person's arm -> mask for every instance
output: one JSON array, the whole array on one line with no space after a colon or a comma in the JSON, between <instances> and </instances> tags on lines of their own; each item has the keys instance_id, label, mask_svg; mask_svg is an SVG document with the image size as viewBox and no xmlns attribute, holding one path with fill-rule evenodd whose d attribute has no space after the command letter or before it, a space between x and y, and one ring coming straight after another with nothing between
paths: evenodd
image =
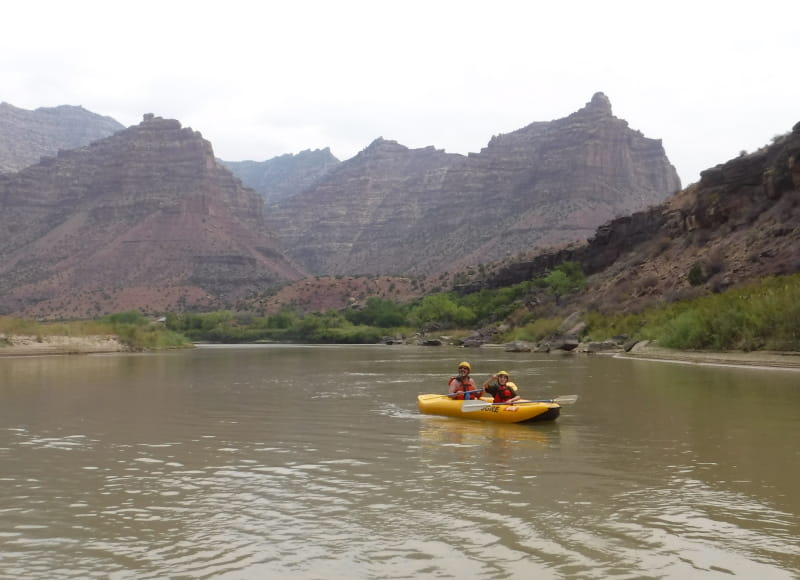
<instances>
[{"instance_id":1,"label":"person's arm","mask_svg":"<svg viewBox=\"0 0 800 580\"><path fill-rule=\"evenodd\" d=\"M484 384L482 388L487 394L493 397L496 395L499 385L496 381L496 374L494 376L487 380Z\"/></svg>"},{"instance_id":2,"label":"person's arm","mask_svg":"<svg viewBox=\"0 0 800 580\"><path fill-rule=\"evenodd\" d=\"M458 392L458 388L459 382L457 378L453 377L449 380L448 385L448 394L452 394Z\"/></svg>"},{"instance_id":3,"label":"person's arm","mask_svg":"<svg viewBox=\"0 0 800 580\"><path fill-rule=\"evenodd\" d=\"M518 393L518 389L516 385L514 383L510 382L508 383L507 383L510 389L514 392L515 396L505 402L512 403L521 400L521 398Z\"/></svg>"}]
</instances>

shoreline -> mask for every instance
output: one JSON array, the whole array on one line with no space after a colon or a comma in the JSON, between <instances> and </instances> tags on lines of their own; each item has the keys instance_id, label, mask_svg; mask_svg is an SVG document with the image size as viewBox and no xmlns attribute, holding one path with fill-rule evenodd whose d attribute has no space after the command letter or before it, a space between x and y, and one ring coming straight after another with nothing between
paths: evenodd
<instances>
[{"instance_id":1,"label":"shoreline","mask_svg":"<svg viewBox=\"0 0 800 580\"><path fill-rule=\"evenodd\" d=\"M751 352L735 351L714 352L710 351L678 351L653 345L646 341L638 342L629 352L611 351L596 353L602 356L612 356L616 358L679 364L691 364L707 366L729 366L759 369L776 369L800 371L800 352L755 351ZM16 357L121 353L132 352L131 348L121 343L114 335L64 336L0 335L0 357Z\"/></svg>"},{"instance_id":2,"label":"shoreline","mask_svg":"<svg viewBox=\"0 0 800 580\"><path fill-rule=\"evenodd\" d=\"M641 360L645 361L708 366L742 367L747 368L773 370L789 370L800 371L800 353L796 352L761 351L678 351L652 345L645 341L638 343L628 352L613 352L614 358Z\"/></svg>"},{"instance_id":3,"label":"shoreline","mask_svg":"<svg viewBox=\"0 0 800 580\"><path fill-rule=\"evenodd\" d=\"M131 352L130 348L123 344L113 335L61 336L0 335L0 357L22 357L37 356L114 353Z\"/></svg>"}]
</instances>

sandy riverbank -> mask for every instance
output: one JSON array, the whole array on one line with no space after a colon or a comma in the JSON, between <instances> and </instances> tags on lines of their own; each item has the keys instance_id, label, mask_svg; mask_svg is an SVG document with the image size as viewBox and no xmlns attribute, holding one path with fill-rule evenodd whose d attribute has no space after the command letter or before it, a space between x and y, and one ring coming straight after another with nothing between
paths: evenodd
<instances>
[{"instance_id":1,"label":"sandy riverbank","mask_svg":"<svg viewBox=\"0 0 800 580\"><path fill-rule=\"evenodd\" d=\"M646 341L642 341L634 346L629 352L617 353L616 357L689 364L727 366L742 366L758 368L780 368L800 371L800 353L792 352L758 351L749 352L739 351L726 351L722 352L704 351L679 351L656 346Z\"/></svg>"},{"instance_id":2,"label":"sandy riverbank","mask_svg":"<svg viewBox=\"0 0 800 580\"><path fill-rule=\"evenodd\" d=\"M49 355L111 353L114 352L126 352L130 349L118 341L117 337L110 335L94 335L74 337L70 336L42 336L20 335L0 335L0 357L11 356L26 356Z\"/></svg>"},{"instance_id":3,"label":"sandy riverbank","mask_svg":"<svg viewBox=\"0 0 800 580\"><path fill-rule=\"evenodd\" d=\"M722 352L700 351L679 351L656 346L644 341L635 345L629 352L605 353L616 357L687 364L741 366L760 368L782 368L800 371L800 353L767 352L763 351L748 352L732 351ZM106 353L129 352L129 348L118 341L116 337L111 335L96 335L76 337L68 336L50 336L4 335L0 334L0 357Z\"/></svg>"}]
</instances>

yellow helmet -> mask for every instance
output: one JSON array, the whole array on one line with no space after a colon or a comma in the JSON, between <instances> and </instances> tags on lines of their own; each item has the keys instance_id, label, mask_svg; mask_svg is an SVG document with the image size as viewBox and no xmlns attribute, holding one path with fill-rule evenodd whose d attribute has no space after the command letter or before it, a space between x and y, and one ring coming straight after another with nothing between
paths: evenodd
<instances>
[{"instance_id":1,"label":"yellow helmet","mask_svg":"<svg viewBox=\"0 0 800 580\"><path fill-rule=\"evenodd\" d=\"M458 367L460 368L462 367L466 367L471 373L471 366L468 362L464 361L464 362L459 363Z\"/></svg>"},{"instance_id":2,"label":"yellow helmet","mask_svg":"<svg viewBox=\"0 0 800 580\"><path fill-rule=\"evenodd\" d=\"M500 376L504 376L508 378L510 378L510 375L505 371L500 371L495 374L499 377Z\"/></svg>"}]
</instances>

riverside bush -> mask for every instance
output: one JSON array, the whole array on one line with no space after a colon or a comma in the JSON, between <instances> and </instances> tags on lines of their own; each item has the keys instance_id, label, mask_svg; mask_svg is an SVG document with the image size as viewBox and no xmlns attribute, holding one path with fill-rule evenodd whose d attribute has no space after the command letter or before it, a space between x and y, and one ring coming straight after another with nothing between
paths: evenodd
<instances>
[{"instance_id":1,"label":"riverside bush","mask_svg":"<svg viewBox=\"0 0 800 580\"><path fill-rule=\"evenodd\" d=\"M191 342L185 336L170 329L161 324L153 323L140 312L135 310L108 315L96 321L95 329L105 328L106 331L98 334L112 334L117 336L120 342L136 350L152 350L187 347L191 346Z\"/></svg>"},{"instance_id":2,"label":"riverside bush","mask_svg":"<svg viewBox=\"0 0 800 580\"><path fill-rule=\"evenodd\" d=\"M9 317L0 317L0 334L36 335L40 340L45 336L65 336L76 337L100 335L115 335L121 343L137 350L177 348L191 346L191 342L182 334L166 328L162 325L153 323L137 310L109 315L95 320L85 320L50 322L40 322Z\"/></svg>"},{"instance_id":3,"label":"riverside bush","mask_svg":"<svg viewBox=\"0 0 800 580\"><path fill-rule=\"evenodd\" d=\"M516 341L537 342L550 335L556 332L561 323L561 319L551 318L539 318L521 327L513 329L503 337L505 341L510 342Z\"/></svg>"},{"instance_id":4,"label":"riverside bush","mask_svg":"<svg viewBox=\"0 0 800 580\"><path fill-rule=\"evenodd\" d=\"M21 335L35 335L39 334L39 330L42 325L34 321L5 316L0 316L0 333L12 335L14 334Z\"/></svg>"},{"instance_id":5,"label":"riverside bush","mask_svg":"<svg viewBox=\"0 0 800 580\"><path fill-rule=\"evenodd\" d=\"M144 324L118 324L113 327L111 334L116 334L120 342L136 350L155 350L186 347L191 345L190 341L183 335L166 329Z\"/></svg>"},{"instance_id":6,"label":"riverside bush","mask_svg":"<svg viewBox=\"0 0 800 580\"><path fill-rule=\"evenodd\" d=\"M594 312L586 316L588 334L597 339L623 333L639 339L653 339L665 347L687 350L759 350L800 351L800 273L788 276L772 277L738 288L688 301L648 310L638 314L604 316Z\"/></svg>"}]
</instances>

